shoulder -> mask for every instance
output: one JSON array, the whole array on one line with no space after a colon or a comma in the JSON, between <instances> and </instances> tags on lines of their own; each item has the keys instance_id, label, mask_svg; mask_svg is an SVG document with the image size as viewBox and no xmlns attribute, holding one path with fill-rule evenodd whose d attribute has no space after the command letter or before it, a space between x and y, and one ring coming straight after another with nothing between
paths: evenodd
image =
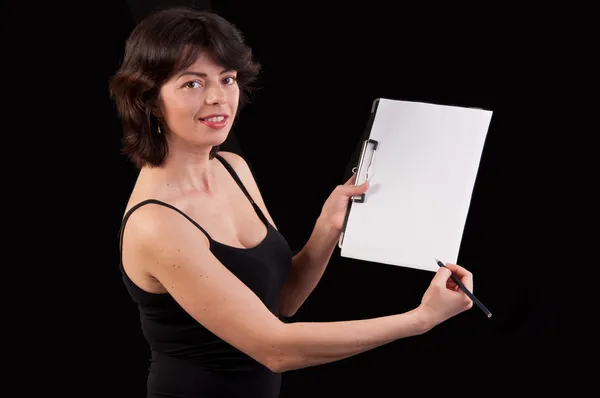
<instances>
[{"instance_id":1,"label":"shoulder","mask_svg":"<svg viewBox=\"0 0 600 398\"><path fill-rule=\"evenodd\" d=\"M245 158L238 154L231 152L223 151L217 152L223 159L229 163L245 184L247 183L254 184L255 182L255 178L252 170L249 164Z\"/></svg>"},{"instance_id":2,"label":"shoulder","mask_svg":"<svg viewBox=\"0 0 600 398\"><path fill-rule=\"evenodd\" d=\"M173 214L175 211L169 208L169 204L158 200L144 200L139 202L131 204L127 209L125 217L127 221L126 227L141 233L145 232L150 235L157 230L173 222Z\"/></svg>"},{"instance_id":3,"label":"shoulder","mask_svg":"<svg viewBox=\"0 0 600 398\"><path fill-rule=\"evenodd\" d=\"M184 244L189 241L197 245L198 236L206 236L197 228L182 214L165 203L148 202L130 213L123 232L127 237L129 244L128 246L140 254L151 255L157 255L164 252L165 248L179 243Z\"/></svg>"},{"instance_id":4,"label":"shoulder","mask_svg":"<svg viewBox=\"0 0 600 398\"><path fill-rule=\"evenodd\" d=\"M249 164L245 158L238 154L233 152L223 151L219 151L218 154L219 155L234 167L234 169L243 171L250 170Z\"/></svg>"}]
</instances>

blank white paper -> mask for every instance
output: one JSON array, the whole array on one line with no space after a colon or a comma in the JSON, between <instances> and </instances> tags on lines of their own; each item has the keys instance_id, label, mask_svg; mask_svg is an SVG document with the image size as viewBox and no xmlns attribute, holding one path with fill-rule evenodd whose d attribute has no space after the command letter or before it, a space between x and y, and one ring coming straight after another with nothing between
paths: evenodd
<instances>
[{"instance_id":1,"label":"blank white paper","mask_svg":"<svg viewBox=\"0 0 600 398\"><path fill-rule=\"evenodd\" d=\"M352 203L341 245L341 256L367 261L432 271L437 271L438 267L434 259L438 258L443 262L456 263L485 141L493 111L480 109L385 99L380 99L369 137L379 142L373 161L370 185L364 203Z\"/></svg>"}]
</instances>

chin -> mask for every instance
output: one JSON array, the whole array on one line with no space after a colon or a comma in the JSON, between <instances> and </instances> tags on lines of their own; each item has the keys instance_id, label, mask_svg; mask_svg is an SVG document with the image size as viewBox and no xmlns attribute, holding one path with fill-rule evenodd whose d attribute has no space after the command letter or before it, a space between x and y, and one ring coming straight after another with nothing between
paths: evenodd
<instances>
[{"instance_id":1,"label":"chin","mask_svg":"<svg viewBox=\"0 0 600 398\"><path fill-rule=\"evenodd\" d=\"M218 146L224 144L227 139L229 134L229 130L225 131L222 131L218 133L213 132L204 136L204 138L202 141L202 145L205 146Z\"/></svg>"}]
</instances>

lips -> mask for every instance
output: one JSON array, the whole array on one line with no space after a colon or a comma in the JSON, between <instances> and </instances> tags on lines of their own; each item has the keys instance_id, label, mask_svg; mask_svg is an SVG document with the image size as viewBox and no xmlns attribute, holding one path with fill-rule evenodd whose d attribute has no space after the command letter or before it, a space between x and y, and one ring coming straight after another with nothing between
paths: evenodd
<instances>
[{"instance_id":1,"label":"lips","mask_svg":"<svg viewBox=\"0 0 600 398\"><path fill-rule=\"evenodd\" d=\"M228 115L226 114L212 114L199 118L203 121L218 122L228 118Z\"/></svg>"},{"instance_id":2,"label":"lips","mask_svg":"<svg viewBox=\"0 0 600 398\"><path fill-rule=\"evenodd\" d=\"M206 125L213 128L221 128L225 126L226 126L229 116L225 114L213 114L200 118L201 122Z\"/></svg>"},{"instance_id":3,"label":"lips","mask_svg":"<svg viewBox=\"0 0 600 398\"><path fill-rule=\"evenodd\" d=\"M214 122L221 122L229 117L226 115L214 115L216 116L211 116L203 118L201 118L199 119L203 121Z\"/></svg>"}]
</instances>

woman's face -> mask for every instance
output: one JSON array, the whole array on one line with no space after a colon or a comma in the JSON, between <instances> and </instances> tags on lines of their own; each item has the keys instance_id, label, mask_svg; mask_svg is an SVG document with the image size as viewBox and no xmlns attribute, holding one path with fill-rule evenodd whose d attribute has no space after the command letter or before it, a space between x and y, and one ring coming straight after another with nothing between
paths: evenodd
<instances>
[{"instance_id":1,"label":"woman's face","mask_svg":"<svg viewBox=\"0 0 600 398\"><path fill-rule=\"evenodd\" d=\"M203 53L190 67L175 75L162 86L159 96L159 116L161 131L167 134L168 141L184 142L194 146L211 147L222 144L229 133L236 114L240 95L236 71L226 70Z\"/></svg>"}]
</instances>

